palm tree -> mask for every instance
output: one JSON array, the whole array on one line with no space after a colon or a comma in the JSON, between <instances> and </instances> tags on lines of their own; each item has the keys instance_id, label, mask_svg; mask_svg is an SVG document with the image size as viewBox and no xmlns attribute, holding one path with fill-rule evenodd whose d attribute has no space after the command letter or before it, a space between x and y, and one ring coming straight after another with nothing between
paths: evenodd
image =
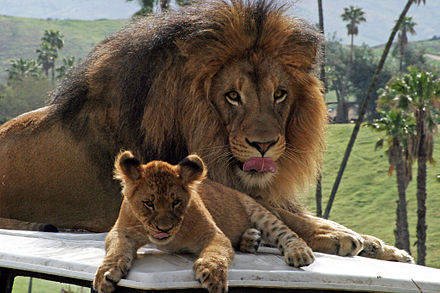
<instances>
[{"instance_id":1,"label":"palm tree","mask_svg":"<svg viewBox=\"0 0 440 293\"><path fill-rule=\"evenodd\" d=\"M353 61L354 47L354 36L357 35L359 30L358 27L361 22L366 22L365 14L361 8L351 6L348 8L344 8L344 12L341 16L343 21L348 22L347 26L347 34L351 36L350 49L350 58L346 68L346 72L345 77L341 91L340 95L340 99L338 103L336 122L348 122L348 117L347 108L345 104L345 97Z\"/></svg>"},{"instance_id":2,"label":"palm tree","mask_svg":"<svg viewBox=\"0 0 440 293\"><path fill-rule=\"evenodd\" d=\"M351 41L350 45L351 53L351 60L353 56L354 40L354 36L359 34L358 33L358 27L361 22L366 22L365 14L362 10L362 8L351 6L348 8L344 8L344 12L341 16L343 21L348 22L347 26L346 24L347 30L347 34L351 36Z\"/></svg>"},{"instance_id":3,"label":"palm tree","mask_svg":"<svg viewBox=\"0 0 440 293\"><path fill-rule=\"evenodd\" d=\"M343 157L337 176L333 185L332 189L326 208L324 215L324 218L328 219L337 191L350 155L360 129L360 127L367 109L372 92L378 79L379 75L382 70L394 39L401 24L409 9L413 3L420 5L421 2L425 3L425 0L408 0L399 17L391 33L383 51L382 55L375 72L373 76L368 89L361 104L357 120Z\"/></svg>"},{"instance_id":4,"label":"palm tree","mask_svg":"<svg viewBox=\"0 0 440 293\"><path fill-rule=\"evenodd\" d=\"M21 80L26 77L30 76L35 77L39 77L40 75L40 69L36 61L31 59L25 59L20 58L16 59L13 59L9 60L10 64L10 67L5 70L8 72L8 80L10 81L17 80Z\"/></svg>"},{"instance_id":5,"label":"palm tree","mask_svg":"<svg viewBox=\"0 0 440 293\"><path fill-rule=\"evenodd\" d=\"M141 16L153 13L154 9L155 6L159 6L161 11L163 12L168 10L170 6L170 0L127 0L125 1L130 2L137 1L138 3L141 7L141 9L134 14L134 17ZM184 6L192 4L192 0L176 0L175 3L180 6Z\"/></svg>"},{"instance_id":6,"label":"palm tree","mask_svg":"<svg viewBox=\"0 0 440 293\"><path fill-rule=\"evenodd\" d=\"M381 98L380 104L392 104L414 114L416 122L416 136L414 148L418 164L417 171L417 213L418 217L417 226L417 263L421 265L425 265L426 251L426 232L427 228L426 223L426 167L427 161L433 162L433 150L434 142L433 135L437 130L439 121L437 117L440 109L440 79L436 80L434 74L409 67L408 73L394 79L389 83L388 88L389 93Z\"/></svg>"},{"instance_id":7,"label":"palm tree","mask_svg":"<svg viewBox=\"0 0 440 293\"><path fill-rule=\"evenodd\" d=\"M63 36L59 31L49 30L45 30L42 38L41 39L42 43L40 45L40 49L35 50L38 54L38 60L42 66L47 77L50 69L52 74L52 81L55 82L55 62L58 57L58 50L62 49L64 45Z\"/></svg>"},{"instance_id":8,"label":"palm tree","mask_svg":"<svg viewBox=\"0 0 440 293\"><path fill-rule=\"evenodd\" d=\"M61 49L64 47L64 42L63 38L64 38L63 34L60 33L60 31L49 30L45 30L42 38L41 39L42 42L46 42L49 43L52 48Z\"/></svg>"},{"instance_id":9,"label":"palm tree","mask_svg":"<svg viewBox=\"0 0 440 293\"><path fill-rule=\"evenodd\" d=\"M154 6L155 0L127 0L125 1L130 2L137 1L138 3L141 7L141 9L134 14L133 17L145 15L149 14L153 12L153 8Z\"/></svg>"},{"instance_id":10,"label":"palm tree","mask_svg":"<svg viewBox=\"0 0 440 293\"><path fill-rule=\"evenodd\" d=\"M416 24L417 23L413 22L412 17L405 17L399 28L398 41L399 50L400 54L399 71L402 72L403 70L403 59L405 55L405 49L408 43L407 33L411 33L410 34L415 36L416 32L414 28Z\"/></svg>"},{"instance_id":11,"label":"palm tree","mask_svg":"<svg viewBox=\"0 0 440 293\"><path fill-rule=\"evenodd\" d=\"M411 150L411 145L415 128L414 120L400 109L391 108L389 111L378 111L382 118L376 119L370 123L365 123L365 126L372 128L375 132L385 132L385 137L380 138L376 144L375 150L382 147L385 140L389 146L386 152L390 166L388 173L391 177L393 170L396 170L396 175L398 194L399 198L397 202L396 217L396 229L394 230L395 238L395 246L410 253L410 244L407 215L406 189L412 178L412 166L413 158Z\"/></svg>"},{"instance_id":12,"label":"palm tree","mask_svg":"<svg viewBox=\"0 0 440 293\"><path fill-rule=\"evenodd\" d=\"M73 56L69 56L71 57L63 58L62 63L63 63L60 67L56 68L56 72L59 74L55 77L58 79L63 78L66 74L69 68L73 67L75 63L75 57Z\"/></svg>"},{"instance_id":13,"label":"palm tree","mask_svg":"<svg viewBox=\"0 0 440 293\"><path fill-rule=\"evenodd\" d=\"M55 51L48 42L42 42L44 43L40 44L40 48L35 51L38 55L37 59L39 63L41 65L46 76L47 78L49 75L49 70L53 68L55 65L55 61L58 57L58 53L56 49Z\"/></svg>"}]
</instances>

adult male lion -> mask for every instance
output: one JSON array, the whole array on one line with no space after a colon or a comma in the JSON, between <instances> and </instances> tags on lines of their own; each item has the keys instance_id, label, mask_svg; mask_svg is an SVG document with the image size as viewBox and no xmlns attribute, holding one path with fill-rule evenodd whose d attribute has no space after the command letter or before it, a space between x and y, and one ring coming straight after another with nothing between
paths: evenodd
<instances>
[{"instance_id":1,"label":"adult male lion","mask_svg":"<svg viewBox=\"0 0 440 293\"><path fill-rule=\"evenodd\" d=\"M130 149L143 161L161 159L174 164L190 153L196 152L207 162L211 179L257 198L296 232L316 251L345 255L363 254L376 258L411 261L407 254L383 243L375 237L360 235L338 224L311 216L296 203L296 195L313 182L321 163L324 146L324 133L327 117L319 80L313 74L322 38L320 34L300 20L286 16L272 1L232 0L210 2L167 14L142 19L101 42L84 62L57 89L49 106L20 116L2 126L0 130L0 217L33 222L48 222L61 227L85 228L94 231L107 231L114 222L121 202L118 184L112 180L112 161L121 148Z\"/></svg>"}]
</instances>

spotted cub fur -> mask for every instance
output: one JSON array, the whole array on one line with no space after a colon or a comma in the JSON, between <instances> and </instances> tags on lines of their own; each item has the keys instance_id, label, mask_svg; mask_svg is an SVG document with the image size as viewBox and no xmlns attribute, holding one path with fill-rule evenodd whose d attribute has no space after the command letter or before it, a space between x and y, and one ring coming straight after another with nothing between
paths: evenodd
<instances>
[{"instance_id":1,"label":"spotted cub fur","mask_svg":"<svg viewBox=\"0 0 440 293\"><path fill-rule=\"evenodd\" d=\"M106 255L95 276L94 287L99 292L112 292L117 282L127 274L136 256L137 249L146 244L150 243L165 251L193 253L199 255L193 266L196 279L210 292L227 292L228 288L227 276L229 264L234 256L233 247L246 252L256 252L261 238L268 243L278 247L284 255L287 264L297 267L308 265L313 262L314 256L311 249L292 231L272 214L250 197L213 182L206 183L206 166L198 155L190 155L177 165L173 165L160 161L154 161L147 164L141 164L130 151L120 153L115 162L115 178L121 181L123 200L118 219L106 238Z\"/></svg>"}]
</instances>

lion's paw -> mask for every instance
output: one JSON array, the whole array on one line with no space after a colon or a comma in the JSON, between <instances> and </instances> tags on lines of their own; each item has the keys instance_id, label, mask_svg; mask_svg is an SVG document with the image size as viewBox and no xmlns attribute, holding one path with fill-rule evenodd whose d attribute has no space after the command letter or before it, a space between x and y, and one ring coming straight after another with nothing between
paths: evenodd
<instances>
[{"instance_id":1,"label":"lion's paw","mask_svg":"<svg viewBox=\"0 0 440 293\"><path fill-rule=\"evenodd\" d=\"M195 274L197 280L201 283L202 287L206 288L211 293L220 293L227 292L228 290L227 270L227 266L223 265L220 261L213 257L211 258L206 257L204 258L200 258L195 262L193 267Z\"/></svg>"},{"instance_id":2,"label":"lion's paw","mask_svg":"<svg viewBox=\"0 0 440 293\"><path fill-rule=\"evenodd\" d=\"M392 256L393 256L395 261L401 262L415 264L414 259L407 251L403 250L393 247L394 249Z\"/></svg>"},{"instance_id":3,"label":"lion's paw","mask_svg":"<svg viewBox=\"0 0 440 293\"><path fill-rule=\"evenodd\" d=\"M122 262L118 262L116 263L103 263L98 269L95 275L93 284L93 288L100 293L109 293L114 291L117 283L125 276L126 276L129 268L129 265Z\"/></svg>"},{"instance_id":4,"label":"lion's paw","mask_svg":"<svg viewBox=\"0 0 440 293\"><path fill-rule=\"evenodd\" d=\"M284 248L284 255L286 263L291 266L298 267L306 266L314 262L315 257L311 248L301 239L296 240L291 242Z\"/></svg>"},{"instance_id":5,"label":"lion's paw","mask_svg":"<svg viewBox=\"0 0 440 293\"><path fill-rule=\"evenodd\" d=\"M337 233L340 235L337 235L336 252L337 255L346 256L354 256L359 254L359 253L363 248L363 240L361 236L360 238L360 235L348 233Z\"/></svg>"},{"instance_id":6,"label":"lion's paw","mask_svg":"<svg viewBox=\"0 0 440 293\"><path fill-rule=\"evenodd\" d=\"M363 248L364 242L363 238L358 234L347 229L347 231L340 229L342 230L325 231L314 235L314 237L309 244L315 252L316 251L343 256L353 256L358 255Z\"/></svg>"},{"instance_id":7,"label":"lion's paw","mask_svg":"<svg viewBox=\"0 0 440 293\"><path fill-rule=\"evenodd\" d=\"M261 233L258 229L250 228L245 231L241 237L240 247L240 251L243 252L252 253L256 253L260 245L261 241Z\"/></svg>"},{"instance_id":8,"label":"lion's paw","mask_svg":"<svg viewBox=\"0 0 440 293\"><path fill-rule=\"evenodd\" d=\"M363 250L358 254L361 256L378 259L408 263L414 263L413 257L406 251L386 244L381 240L373 236L369 235L362 235L365 240L364 242L364 246Z\"/></svg>"}]
</instances>

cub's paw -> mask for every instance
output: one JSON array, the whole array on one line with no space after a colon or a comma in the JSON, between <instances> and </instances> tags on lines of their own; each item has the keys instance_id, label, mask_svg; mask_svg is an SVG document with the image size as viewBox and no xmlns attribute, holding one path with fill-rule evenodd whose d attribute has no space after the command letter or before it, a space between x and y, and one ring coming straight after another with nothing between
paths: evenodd
<instances>
[{"instance_id":1,"label":"cub's paw","mask_svg":"<svg viewBox=\"0 0 440 293\"><path fill-rule=\"evenodd\" d=\"M283 250L286 263L291 266L298 267L306 266L314 262L315 257L311 248L301 239L297 239L290 242L286 245Z\"/></svg>"},{"instance_id":2,"label":"cub's paw","mask_svg":"<svg viewBox=\"0 0 440 293\"><path fill-rule=\"evenodd\" d=\"M241 237L240 248L239 248L241 252L254 253L256 253L260 245L261 241L261 233L258 229L250 228L245 231Z\"/></svg>"},{"instance_id":3,"label":"cub's paw","mask_svg":"<svg viewBox=\"0 0 440 293\"><path fill-rule=\"evenodd\" d=\"M116 285L123 277L127 275L129 267L129 265L120 261L116 263L103 263L98 269L95 275L93 284L93 288L100 293L109 293L114 291Z\"/></svg>"},{"instance_id":4,"label":"cub's paw","mask_svg":"<svg viewBox=\"0 0 440 293\"><path fill-rule=\"evenodd\" d=\"M395 261L407 263L414 263L414 259L408 252L386 244L381 240L373 236L367 235L362 235L364 239L364 246L363 250L358 254L361 256L378 259L391 261Z\"/></svg>"},{"instance_id":5,"label":"cub's paw","mask_svg":"<svg viewBox=\"0 0 440 293\"><path fill-rule=\"evenodd\" d=\"M227 267L219 260L213 257L212 258L207 257L203 258L196 260L193 267L195 274L196 279L201 283L202 287L206 288L211 293L219 293L228 292Z\"/></svg>"}]
</instances>

